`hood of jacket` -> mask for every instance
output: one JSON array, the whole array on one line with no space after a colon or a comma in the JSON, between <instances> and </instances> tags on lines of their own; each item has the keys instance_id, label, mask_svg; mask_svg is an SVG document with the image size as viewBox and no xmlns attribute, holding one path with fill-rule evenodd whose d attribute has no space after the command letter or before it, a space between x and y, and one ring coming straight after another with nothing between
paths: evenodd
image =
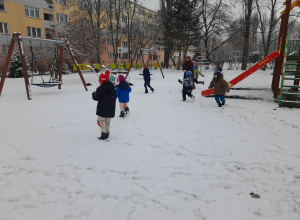
<instances>
[{"instance_id":1,"label":"hood of jacket","mask_svg":"<svg viewBox=\"0 0 300 220\"><path fill-rule=\"evenodd\" d=\"M122 90L128 90L129 88L129 84L126 82L120 82L118 86L119 89Z\"/></svg>"},{"instance_id":2,"label":"hood of jacket","mask_svg":"<svg viewBox=\"0 0 300 220\"><path fill-rule=\"evenodd\" d=\"M103 90L106 91L111 91L112 88L114 88L114 86L112 82L108 81L106 82L105 82L100 85Z\"/></svg>"}]
</instances>

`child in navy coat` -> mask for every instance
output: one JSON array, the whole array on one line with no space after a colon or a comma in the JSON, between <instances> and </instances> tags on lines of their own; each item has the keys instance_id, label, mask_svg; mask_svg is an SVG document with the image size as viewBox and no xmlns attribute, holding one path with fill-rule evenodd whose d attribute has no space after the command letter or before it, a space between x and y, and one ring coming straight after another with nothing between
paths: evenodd
<instances>
[{"instance_id":1,"label":"child in navy coat","mask_svg":"<svg viewBox=\"0 0 300 220\"><path fill-rule=\"evenodd\" d=\"M154 89L151 87L150 82L151 81L150 72L146 65L144 65L143 75L144 79L145 94L146 93L148 93L148 88L147 88L148 86L153 93Z\"/></svg>"},{"instance_id":2,"label":"child in navy coat","mask_svg":"<svg viewBox=\"0 0 300 220\"><path fill-rule=\"evenodd\" d=\"M126 83L125 78L123 75L119 75L118 78L119 83L117 87L116 88L116 96L119 100L120 112L120 117L124 117L125 116L125 112L129 112L129 107L127 106L129 101L129 93L131 92L131 88L127 82Z\"/></svg>"},{"instance_id":3,"label":"child in navy coat","mask_svg":"<svg viewBox=\"0 0 300 220\"><path fill-rule=\"evenodd\" d=\"M113 84L109 80L109 76L102 73L99 77L100 86L98 87L96 91L92 93L92 96L93 100L98 101L96 114L98 115L98 119L97 120L101 130L101 137L99 137L99 139L104 140L108 139L110 130L110 124L111 120L115 115L116 96L116 92Z\"/></svg>"}]
</instances>

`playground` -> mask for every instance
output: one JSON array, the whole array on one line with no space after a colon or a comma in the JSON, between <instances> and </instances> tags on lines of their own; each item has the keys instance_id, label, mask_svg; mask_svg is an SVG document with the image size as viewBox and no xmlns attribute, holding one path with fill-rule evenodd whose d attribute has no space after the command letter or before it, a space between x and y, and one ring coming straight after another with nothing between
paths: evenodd
<instances>
[{"instance_id":1,"label":"playground","mask_svg":"<svg viewBox=\"0 0 300 220\"><path fill-rule=\"evenodd\" d=\"M34 98L28 102L26 97L23 78L15 79L7 78L0 101L0 122L1 126L0 153L1 164L0 189L1 196L0 205L2 219L146 219L234 219L295 220L300 218L300 208L299 201L300 189L299 108L279 108L273 97L270 85L272 78L271 71L257 71L244 80L234 86L228 96L226 106L218 108L213 98L201 96L201 92L206 89L212 77L213 70L204 71L205 86L198 84L193 93L197 99L193 102L189 99L182 103L181 91L182 87L177 81L183 75L182 71L172 70L164 70L165 79L158 70L154 70L151 83L155 89L154 93L144 94L143 79L138 70L131 70L130 79L133 85L129 103L130 113L126 119L113 118L111 124L111 138L109 142L98 141L100 130L96 123L96 103L92 99L91 94L98 85L98 77L91 72L83 74L85 81L92 84L85 92L78 74L64 75L62 89L52 88L30 87ZM229 81L240 75L241 71L233 70L224 70L224 78ZM252 198L250 192L260 194L260 198Z\"/></svg>"},{"instance_id":2,"label":"playground","mask_svg":"<svg viewBox=\"0 0 300 220\"><path fill-rule=\"evenodd\" d=\"M130 112L124 119L118 117L118 106L116 110L116 117L111 120L110 141L99 141L100 130L96 122L96 102L92 100L92 93L99 86L97 72L82 71L75 60L67 40L59 43L60 61L62 61L64 46L68 51L79 74L64 74L62 86L62 74L63 62L59 62L59 78L57 82L37 83L38 87L30 86L20 35L12 39L12 44L18 44L25 78L7 78L4 86L9 59L7 59L0 85L0 135L1 164L0 171L0 219L41 219L45 220L62 219L102 219L135 220L170 219L175 220L190 219L227 220L231 219L300 220L300 147L300 126L299 108L278 107L284 102L299 105L299 99L283 97L299 97L299 79L300 45L298 40L289 40L286 28L290 10L300 5L300 0L296 0L292 5L290 1L286 1L286 13L283 13L277 49L245 71L235 70L233 60L229 71L224 69L224 79L228 81L231 90L226 99L226 105L218 107L211 95L213 91L207 89L214 72L210 69L202 71L205 85L197 84L193 94L196 98L182 102L181 92L182 86L176 81L183 76L183 71L154 69L151 83L156 92L144 94L144 82L139 70L129 68L126 77L133 84L129 102ZM261 67L275 59L274 70L261 71ZM56 85L59 89L49 88ZM12 46L8 58L12 55Z\"/></svg>"}]
</instances>

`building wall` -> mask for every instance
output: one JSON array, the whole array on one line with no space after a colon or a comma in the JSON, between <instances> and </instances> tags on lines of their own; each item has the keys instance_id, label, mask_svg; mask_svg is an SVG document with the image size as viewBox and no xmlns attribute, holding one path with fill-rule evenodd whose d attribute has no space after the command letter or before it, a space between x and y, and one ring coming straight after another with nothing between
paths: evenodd
<instances>
[{"instance_id":1,"label":"building wall","mask_svg":"<svg viewBox=\"0 0 300 220\"><path fill-rule=\"evenodd\" d=\"M50 13L49 12L53 11L53 14L55 14L53 9L49 9L49 4L45 3L47 2L43 0L36 1L32 0L5 0L5 4L6 10L5 12L0 12L0 22L8 23L9 30L9 34L12 35L13 32L21 32L22 37L23 36L28 36L27 27L31 27L38 28L42 29L42 38L46 37L44 25L44 12ZM40 18L35 18L26 16L25 13L25 6L29 6L35 8L39 8ZM56 19L56 16L53 17Z\"/></svg>"}]
</instances>

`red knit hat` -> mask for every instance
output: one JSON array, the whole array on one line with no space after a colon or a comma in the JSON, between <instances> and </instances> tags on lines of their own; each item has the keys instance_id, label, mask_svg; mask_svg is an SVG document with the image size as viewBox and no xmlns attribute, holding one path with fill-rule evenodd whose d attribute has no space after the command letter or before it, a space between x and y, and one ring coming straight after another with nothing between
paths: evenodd
<instances>
[{"instance_id":1,"label":"red knit hat","mask_svg":"<svg viewBox=\"0 0 300 220\"><path fill-rule=\"evenodd\" d=\"M106 70L105 73L106 75L110 75L110 71L108 70Z\"/></svg>"},{"instance_id":2,"label":"red knit hat","mask_svg":"<svg viewBox=\"0 0 300 220\"><path fill-rule=\"evenodd\" d=\"M119 82L124 82L125 81L125 77L123 75L119 75L118 78Z\"/></svg>"},{"instance_id":3,"label":"red knit hat","mask_svg":"<svg viewBox=\"0 0 300 220\"><path fill-rule=\"evenodd\" d=\"M109 75L103 74L104 73L100 74L99 78L99 82L102 83L109 81Z\"/></svg>"}]
</instances>

